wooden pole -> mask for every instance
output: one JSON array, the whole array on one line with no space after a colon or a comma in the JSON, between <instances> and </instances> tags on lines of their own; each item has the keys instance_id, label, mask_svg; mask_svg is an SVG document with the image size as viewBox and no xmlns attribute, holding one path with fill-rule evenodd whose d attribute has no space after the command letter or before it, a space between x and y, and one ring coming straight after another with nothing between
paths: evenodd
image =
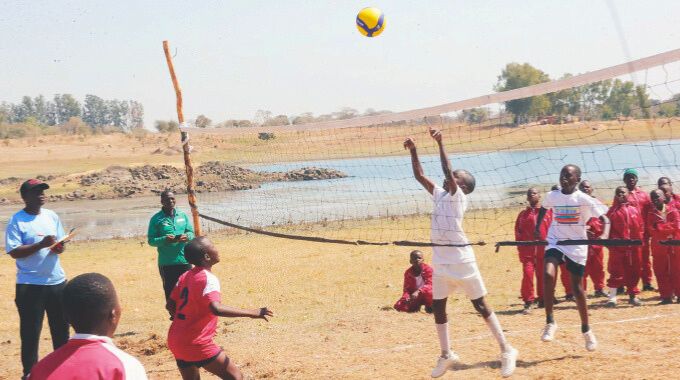
<instances>
[{"instance_id":1,"label":"wooden pole","mask_svg":"<svg viewBox=\"0 0 680 380\"><path fill-rule=\"evenodd\" d=\"M188 134L182 127L184 127L184 122L182 96L181 89L178 83L170 53L168 41L163 41L163 47L172 82L175 90L177 102L176 104L177 110L178 120L180 124L181 140L183 148L183 152L185 167L187 178L187 190L188 200L191 210L194 228L196 236L201 236L201 231L198 207L194 187L194 182L193 167L190 154L190 150Z\"/></svg>"}]
</instances>

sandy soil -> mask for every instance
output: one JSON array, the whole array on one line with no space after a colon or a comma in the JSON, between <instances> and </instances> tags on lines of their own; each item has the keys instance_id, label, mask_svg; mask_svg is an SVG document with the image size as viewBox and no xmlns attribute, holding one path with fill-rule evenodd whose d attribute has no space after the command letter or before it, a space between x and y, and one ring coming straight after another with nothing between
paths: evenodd
<instances>
[{"instance_id":1,"label":"sandy soil","mask_svg":"<svg viewBox=\"0 0 680 380\"><path fill-rule=\"evenodd\" d=\"M408 249L393 247L344 246L275 239L251 234L222 234L212 235L222 254L222 261L213 270L222 282L222 299L225 304L243 307L269 306L276 314L270 322L246 319L220 319L216 340L247 375L254 378L299 379L341 378L354 379L428 378L439 349L431 316L423 312L414 314L397 313L390 307L400 295L403 272L408 265ZM515 251L509 248L495 254L492 246L476 247L476 254L494 306L511 343L521 350L515 379L545 379L582 378L605 379L676 378L678 368L675 364L680 354L680 304L658 306L655 292L641 294L645 306L634 308L623 304L615 310L602 308L603 299L590 299L593 328L600 342L600 349L592 354L584 349L575 305L563 302L557 306L556 319L560 327L555 343L542 343L538 336L545 320L540 309L529 315L520 315L521 303L519 299L520 267ZM74 243L63 256L63 264L69 277L92 271L104 273L114 281L123 305L123 317L115 339L117 344L141 360L152 379L179 379L172 356L165 346L165 336L170 323L163 308L161 283L157 272L155 251L138 239ZM482 320L463 296L450 298L449 309L453 349L461 355L462 362L444 378L499 378L498 348ZM11 258L4 256L0 260L0 310L4 317L0 322L0 378L18 378L20 373L18 318L13 302L15 269ZM400 220L357 222L356 227L380 235L380 229ZM42 357L51 350L48 331L45 325L40 351ZM338 237L344 234L330 225L309 227ZM421 227L428 223L425 217L411 223ZM430 250L426 250L426 260L430 262Z\"/></svg>"}]
</instances>

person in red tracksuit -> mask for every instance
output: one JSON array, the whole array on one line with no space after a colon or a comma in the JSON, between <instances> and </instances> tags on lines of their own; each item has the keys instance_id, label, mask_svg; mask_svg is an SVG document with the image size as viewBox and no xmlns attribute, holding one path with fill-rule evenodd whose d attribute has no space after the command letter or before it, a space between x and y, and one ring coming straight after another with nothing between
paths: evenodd
<instances>
[{"instance_id":1,"label":"person in red tracksuit","mask_svg":"<svg viewBox=\"0 0 680 380\"><path fill-rule=\"evenodd\" d=\"M654 272L656 277L661 298L660 304L670 304L674 295L678 297L678 303L680 303L680 249L675 246L666 246L659 244L660 241L680 238L680 212L677 208L664 204L665 197L662 190L657 189L649 193L654 207L648 212L647 226L651 236L651 246L654 263Z\"/></svg>"},{"instance_id":2,"label":"person in red tracksuit","mask_svg":"<svg viewBox=\"0 0 680 380\"><path fill-rule=\"evenodd\" d=\"M604 292L605 282L604 259L604 250L602 245L588 245L588 257L586 265L586 270L583 287L587 289L586 277L590 277L595 289L594 297L605 297L608 295ZM589 240L597 240L603 232L603 226L601 222L598 218L591 218L587 223L588 226L587 233ZM606 211L607 207L598 199L593 195L593 189L589 181L583 180L579 185L579 190L587 194L596 199L602 209Z\"/></svg>"},{"instance_id":3,"label":"person in red tracksuit","mask_svg":"<svg viewBox=\"0 0 680 380\"><path fill-rule=\"evenodd\" d=\"M605 306L616 307L617 288L626 285L629 298L629 304L636 306L642 305L637 296L639 290L637 284L640 278L640 264L642 259L640 250L633 246L625 246L617 247L611 246L609 250L608 272L610 276L607 282L609 289L609 298ZM607 215L611 222L611 228L609 236L612 239L641 239L643 233L642 218L638 211L637 207L628 201L625 187L621 186L616 188L615 197Z\"/></svg>"},{"instance_id":4,"label":"person in red tracksuit","mask_svg":"<svg viewBox=\"0 0 680 380\"><path fill-rule=\"evenodd\" d=\"M410 253L410 260L411 266L404 272L403 296L395 303L394 307L397 311L404 312L419 312L424 305L426 312L431 313L433 300L432 285L432 277L433 271L431 267L424 263L423 254L419 250L415 250Z\"/></svg>"},{"instance_id":5,"label":"person in red tracksuit","mask_svg":"<svg viewBox=\"0 0 680 380\"><path fill-rule=\"evenodd\" d=\"M680 194L674 194L673 191L672 183L669 177L660 177L657 182L658 188L663 191L665 198L665 203L675 208L680 210Z\"/></svg>"},{"instance_id":6,"label":"person in red tracksuit","mask_svg":"<svg viewBox=\"0 0 680 380\"><path fill-rule=\"evenodd\" d=\"M538 298L539 307L542 307L543 299L543 266L544 246L536 245L534 246L518 246L519 259L522 265L523 273L520 292L524 305L523 314L529 314L534 302ZM540 202L541 196L536 188L528 188L526 198L529 205L518 214L515 224L515 237L516 241L529 241L534 240L534 233L538 212L541 206ZM541 240L545 240L548 227L552 221L552 213L547 213L540 228ZM534 275L536 279L537 297L534 291Z\"/></svg>"},{"instance_id":7,"label":"person in red tracksuit","mask_svg":"<svg viewBox=\"0 0 680 380\"><path fill-rule=\"evenodd\" d=\"M636 169L626 169L624 172L623 181L627 190L627 196L628 202L636 207L643 219L647 216L648 211L651 206L651 202L648 194L637 186L638 180L638 173ZM649 240L649 235L645 230L646 224L643 220L643 225L642 246L636 248L641 250L641 277L643 284L643 291L652 291L656 290L652 285L652 266L650 257Z\"/></svg>"}]
</instances>

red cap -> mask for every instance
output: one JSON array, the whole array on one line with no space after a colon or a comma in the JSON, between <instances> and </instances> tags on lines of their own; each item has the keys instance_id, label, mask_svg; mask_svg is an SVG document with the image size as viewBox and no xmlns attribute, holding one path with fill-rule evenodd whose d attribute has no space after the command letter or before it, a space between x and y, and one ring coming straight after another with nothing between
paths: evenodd
<instances>
[{"instance_id":1,"label":"red cap","mask_svg":"<svg viewBox=\"0 0 680 380\"><path fill-rule=\"evenodd\" d=\"M23 195L28 192L34 189L42 189L44 190L49 188L49 185L37 179L29 179L22 184L20 188L20 193Z\"/></svg>"}]
</instances>

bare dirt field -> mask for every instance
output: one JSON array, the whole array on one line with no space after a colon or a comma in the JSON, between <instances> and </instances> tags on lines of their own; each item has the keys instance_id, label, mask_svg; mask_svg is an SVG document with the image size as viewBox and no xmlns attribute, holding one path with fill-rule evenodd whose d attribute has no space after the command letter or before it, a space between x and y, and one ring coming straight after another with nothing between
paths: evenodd
<instances>
[{"instance_id":1,"label":"bare dirt field","mask_svg":"<svg viewBox=\"0 0 680 380\"><path fill-rule=\"evenodd\" d=\"M220 319L216 340L247 376L254 378L299 379L427 379L439 350L432 316L423 312L414 314L397 313L390 308L400 295L403 272L408 265L408 248L336 245L284 240L250 234L217 233L210 236L221 251L222 261L213 268L222 285L222 299L225 304L243 307L269 306L276 315L270 322L246 319ZM602 308L603 299L590 299L592 326L601 344L597 352L585 351L575 304L563 302L557 306L556 321L560 325L555 343L542 343L538 336L545 320L540 309L529 315L520 315L521 303L519 299L520 264L512 247L495 254L492 245L475 248L480 267L490 292L489 297L510 340L521 352L514 379L671 379L677 376L677 359L680 355L680 304L657 306L657 294L649 292L641 294L645 306L633 308L623 304L614 310ZM115 340L118 345L141 360L151 379L180 379L171 355L165 346L165 338L170 322L164 309L161 282L157 271L155 250L138 239L73 243L62 256L62 262L69 277L86 272L101 272L113 280L123 305L123 316ZM498 348L483 321L464 297L454 295L448 306L453 350L460 354L462 362L443 378L499 378ZM15 269L11 257L0 257L0 354L4 359L0 364L0 378L19 378L21 370L17 312L13 302ZM377 235L390 223L409 223L425 231L429 221L425 216L408 220L364 221L352 226ZM310 226L310 234L322 233L343 237L347 232L332 230L338 226ZM40 351L41 358L51 351L48 329L44 326ZM431 251L425 248L426 261L430 261ZM513 217L508 213L499 219Z\"/></svg>"}]
</instances>

